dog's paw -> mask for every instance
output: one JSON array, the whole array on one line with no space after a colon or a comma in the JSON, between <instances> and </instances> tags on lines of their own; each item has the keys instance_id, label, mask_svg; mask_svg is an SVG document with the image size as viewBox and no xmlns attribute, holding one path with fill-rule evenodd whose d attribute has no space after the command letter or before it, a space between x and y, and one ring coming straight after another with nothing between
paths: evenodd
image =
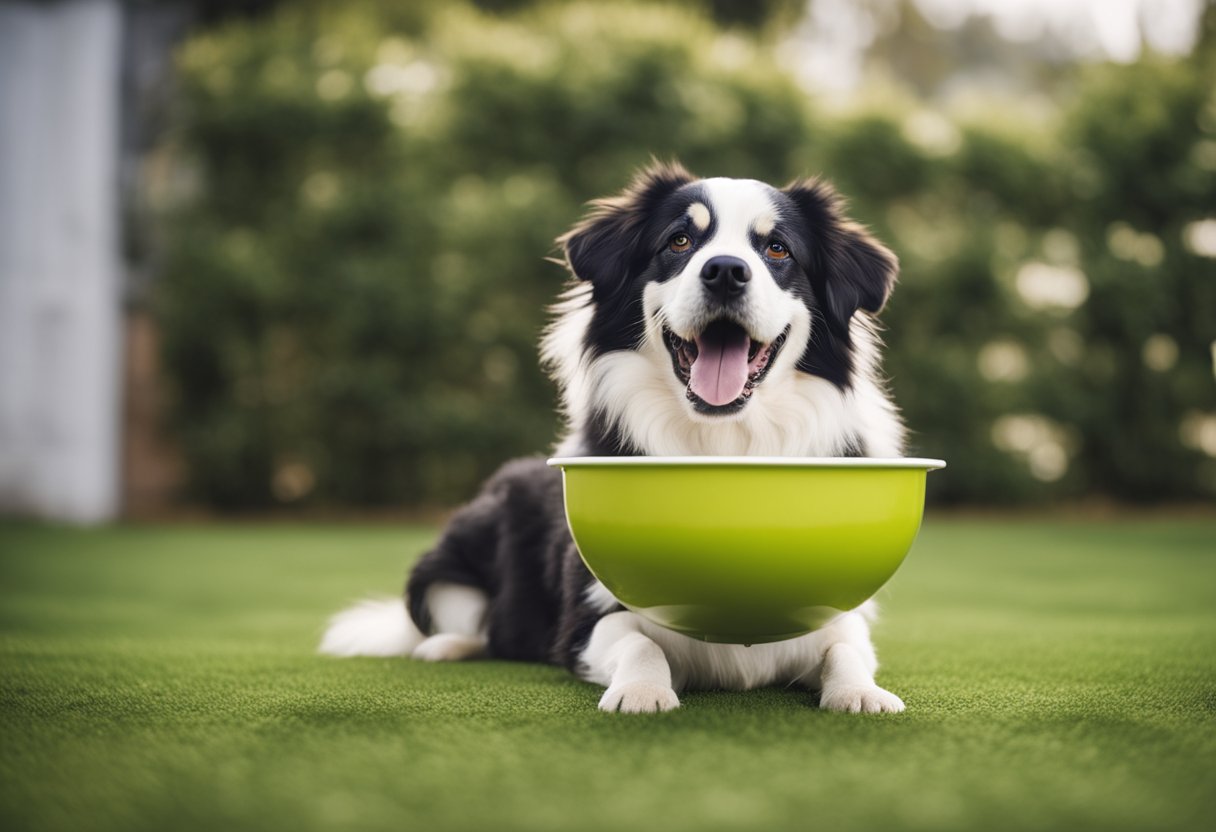
<instances>
[{"instance_id":1,"label":"dog's paw","mask_svg":"<svg viewBox=\"0 0 1216 832\"><path fill-rule=\"evenodd\" d=\"M606 690L599 703L599 707L602 711L628 713L653 713L669 711L679 707L679 700L674 690L666 686L637 681L611 686Z\"/></svg>"},{"instance_id":2,"label":"dog's paw","mask_svg":"<svg viewBox=\"0 0 1216 832\"><path fill-rule=\"evenodd\" d=\"M820 701L820 708L825 710L854 713L898 713L906 709L903 701L897 696L875 685L832 687L823 691Z\"/></svg>"},{"instance_id":3,"label":"dog's paw","mask_svg":"<svg viewBox=\"0 0 1216 832\"><path fill-rule=\"evenodd\" d=\"M412 657L419 660L436 662L441 661L460 661L479 657L483 654L486 646L486 639L482 636L468 636L449 633L440 633L427 638L413 650Z\"/></svg>"}]
</instances>

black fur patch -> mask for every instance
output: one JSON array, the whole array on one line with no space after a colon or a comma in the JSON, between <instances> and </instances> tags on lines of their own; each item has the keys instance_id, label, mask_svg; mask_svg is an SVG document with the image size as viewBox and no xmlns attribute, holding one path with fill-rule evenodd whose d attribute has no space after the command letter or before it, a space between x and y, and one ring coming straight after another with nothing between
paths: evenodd
<instances>
[{"instance_id":1,"label":"black fur patch","mask_svg":"<svg viewBox=\"0 0 1216 832\"><path fill-rule=\"evenodd\" d=\"M849 388L854 366L849 323L859 309L876 314L885 304L898 274L898 261L894 254L874 239L865 228L844 216L844 201L829 184L818 180L807 180L791 184L782 192L792 205L791 219L800 229L789 241L797 260L804 264L814 301L810 306L812 313L812 337L797 366L799 370L825 378L843 390Z\"/></svg>"},{"instance_id":2,"label":"black fur patch","mask_svg":"<svg viewBox=\"0 0 1216 832\"><path fill-rule=\"evenodd\" d=\"M489 656L501 659L556 663L572 668L600 614L582 602L593 578L578 554L565 520L560 471L548 467L541 458L514 460L503 467L486 483L478 497L453 517L436 547L421 558L409 577L405 593L409 612L421 630L430 634L433 625L426 604L426 591L437 582L448 582L481 588L489 598L487 618Z\"/></svg>"},{"instance_id":3,"label":"black fur patch","mask_svg":"<svg viewBox=\"0 0 1216 832\"><path fill-rule=\"evenodd\" d=\"M679 165L656 165L641 173L623 194L593 202L593 211L584 221L558 240L563 247L569 269L577 278L591 283L594 312L584 343L592 355L637 348L643 335L642 289L647 281L667 279L674 271L663 273L661 254L670 236L687 227L686 216L689 206L700 198L696 187L688 187L695 179Z\"/></svg>"},{"instance_id":4,"label":"black fur patch","mask_svg":"<svg viewBox=\"0 0 1216 832\"><path fill-rule=\"evenodd\" d=\"M583 427L583 442L579 452L582 456L640 456L644 454L627 440L623 432L617 424L609 419L602 411L596 410L591 413Z\"/></svg>"}]
</instances>

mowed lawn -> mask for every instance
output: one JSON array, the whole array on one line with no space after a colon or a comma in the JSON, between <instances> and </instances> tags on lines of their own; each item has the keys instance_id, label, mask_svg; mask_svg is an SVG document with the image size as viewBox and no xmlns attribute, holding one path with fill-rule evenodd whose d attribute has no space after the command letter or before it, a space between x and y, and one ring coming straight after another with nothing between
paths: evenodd
<instances>
[{"instance_id":1,"label":"mowed lawn","mask_svg":"<svg viewBox=\"0 0 1216 832\"><path fill-rule=\"evenodd\" d=\"M326 616L357 596L397 592L409 559L429 545L434 528L234 525L74 530L21 524L0 526L0 824L4 830L628 830L828 830L1159 829L1216 828L1216 520L960 520L930 516L909 559L882 595L885 614L876 631L883 684L904 697L909 709L902 715L852 716L817 712L808 694L790 689L685 694L679 711L652 717L601 714L595 707L601 691L551 667L492 662L436 666L401 660L331 660L312 653Z\"/></svg>"}]
</instances>

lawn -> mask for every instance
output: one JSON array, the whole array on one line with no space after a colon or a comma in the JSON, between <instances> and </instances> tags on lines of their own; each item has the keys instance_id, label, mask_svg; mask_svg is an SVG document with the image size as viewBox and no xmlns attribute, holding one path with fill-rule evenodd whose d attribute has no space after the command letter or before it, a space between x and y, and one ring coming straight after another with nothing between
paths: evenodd
<instances>
[{"instance_id":1,"label":"lawn","mask_svg":"<svg viewBox=\"0 0 1216 832\"><path fill-rule=\"evenodd\" d=\"M906 565L883 593L885 616L876 629L882 683L905 698L906 714L862 717L817 712L806 694L791 690L687 694L676 712L648 717L601 714L595 708L600 692L552 667L492 662L437 666L398 660L330 660L312 654L326 615L362 593L397 591L408 559L427 545L434 529L233 525L77 530L17 524L0 527L0 825L6 830L517 830L922 829L926 830L1211 828L1216 821L1216 520L963 520L930 517Z\"/></svg>"}]
</instances>

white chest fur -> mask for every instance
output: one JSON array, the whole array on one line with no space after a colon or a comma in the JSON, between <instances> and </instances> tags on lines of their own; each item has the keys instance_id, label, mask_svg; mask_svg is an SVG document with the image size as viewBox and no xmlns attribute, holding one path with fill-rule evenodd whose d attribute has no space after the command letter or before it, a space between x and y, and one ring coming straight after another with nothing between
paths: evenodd
<instances>
[{"instance_id":1,"label":"white chest fur","mask_svg":"<svg viewBox=\"0 0 1216 832\"><path fill-rule=\"evenodd\" d=\"M857 648L869 672L873 675L878 665L870 640L868 620L876 613L874 602L868 601L856 610L841 615L823 627L804 636L775 643L750 645L708 643L687 637L655 624L630 611L614 613L602 620L582 657L582 676L589 681L604 685L609 684L617 662L612 646L624 633L637 632L654 642L661 650L670 668L672 687L676 690L745 690L774 685L798 685L817 690L826 651L834 644L845 642Z\"/></svg>"}]
</instances>

